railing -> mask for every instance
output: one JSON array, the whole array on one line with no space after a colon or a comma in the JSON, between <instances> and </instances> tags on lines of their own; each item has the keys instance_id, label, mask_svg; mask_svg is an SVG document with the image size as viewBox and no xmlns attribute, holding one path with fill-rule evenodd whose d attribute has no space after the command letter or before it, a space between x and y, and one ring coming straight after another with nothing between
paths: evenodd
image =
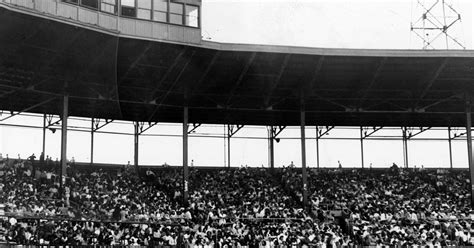
<instances>
[{"instance_id":1,"label":"railing","mask_svg":"<svg viewBox=\"0 0 474 248\"><path fill-rule=\"evenodd\" d=\"M192 18L198 18L194 21L190 21L190 16L186 14L186 6L193 6L193 12L200 11L198 6L188 5L183 5L182 20L181 22L172 22L170 18L173 14L171 10L163 13L165 13L166 19L158 19L154 17L155 12L158 14L158 11L150 11L149 18L142 18L140 9L138 3L135 7L135 15L128 14L122 7L120 12L115 10L120 4L120 0L111 0L112 2L117 1L117 6L113 3L114 8L111 12L107 5L110 0L93 0L98 3L97 9L92 7L79 0L74 1L54 0L0 0L0 4L5 4L8 6L23 10L31 11L71 22L75 22L90 27L107 31L113 34L117 34L121 36L157 40L165 40L174 42L200 44L201 42L201 31L199 27L199 14ZM142 3L142 0L137 2Z\"/></svg>"}]
</instances>

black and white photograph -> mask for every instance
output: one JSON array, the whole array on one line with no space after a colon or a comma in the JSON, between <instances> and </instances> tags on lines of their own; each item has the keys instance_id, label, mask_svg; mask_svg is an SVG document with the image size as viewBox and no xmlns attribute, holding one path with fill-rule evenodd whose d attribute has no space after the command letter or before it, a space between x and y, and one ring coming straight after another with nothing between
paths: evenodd
<instances>
[{"instance_id":1,"label":"black and white photograph","mask_svg":"<svg viewBox=\"0 0 474 248\"><path fill-rule=\"evenodd\" d=\"M472 131L474 107L474 1L465 0L48 0L0 0L0 247L58 246L228 248L316 247L321 248L364 247L455 247L474 246L474 157Z\"/></svg>"}]
</instances>

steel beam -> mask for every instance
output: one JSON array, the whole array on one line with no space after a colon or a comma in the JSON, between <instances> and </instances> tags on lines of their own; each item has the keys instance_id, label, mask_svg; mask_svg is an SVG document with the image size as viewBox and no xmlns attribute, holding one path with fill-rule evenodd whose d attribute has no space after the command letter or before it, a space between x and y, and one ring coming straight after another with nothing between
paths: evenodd
<instances>
[{"instance_id":1,"label":"steel beam","mask_svg":"<svg viewBox=\"0 0 474 248\"><path fill-rule=\"evenodd\" d=\"M184 105L183 110L183 135L182 133L183 139L183 201L186 206L188 202L188 184L189 180L188 163L188 107Z\"/></svg>"},{"instance_id":2,"label":"steel beam","mask_svg":"<svg viewBox=\"0 0 474 248\"><path fill-rule=\"evenodd\" d=\"M42 151L43 159L46 155L45 156L46 140L46 121L47 117L45 113L43 116L43 125L42 132L43 130L42 143Z\"/></svg>"},{"instance_id":3,"label":"steel beam","mask_svg":"<svg viewBox=\"0 0 474 248\"><path fill-rule=\"evenodd\" d=\"M361 125L360 128L360 137L361 153L361 167L364 168L364 145L363 141L364 141L363 131L363 127Z\"/></svg>"},{"instance_id":4,"label":"steel beam","mask_svg":"<svg viewBox=\"0 0 474 248\"><path fill-rule=\"evenodd\" d=\"M94 139L95 125L95 121L93 117L91 120L91 133L90 152L90 165L93 165L94 159Z\"/></svg>"},{"instance_id":5,"label":"steel beam","mask_svg":"<svg viewBox=\"0 0 474 248\"><path fill-rule=\"evenodd\" d=\"M246 75L256 56L256 54L254 51L246 63L237 80L234 84L231 90L228 98L226 102L225 107L227 107L230 103L232 99L234 96L235 92L238 88L243 80L244 76Z\"/></svg>"},{"instance_id":6,"label":"steel beam","mask_svg":"<svg viewBox=\"0 0 474 248\"><path fill-rule=\"evenodd\" d=\"M325 134L326 136L329 132L330 131L336 127L334 126L326 126L326 131L322 132L322 130L318 130L318 134L317 132L318 136L317 135L318 139L321 139Z\"/></svg>"},{"instance_id":7,"label":"steel beam","mask_svg":"<svg viewBox=\"0 0 474 248\"><path fill-rule=\"evenodd\" d=\"M471 133L472 129L471 110L472 112L471 106L472 102L470 96L467 96L466 103L466 111L465 109L466 117L466 123L467 141L468 161L469 167L470 181L471 203L471 208L474 208L474 165L473 156L472 139L472 135Z\"/></svg>"},{"instance_id":8,"label":"steel beam","mask_svg":"<svg viewBox=\"0 0 474 248\"><path fill-rule=\"evenodd\" d=\"M319 134L318 130L319 132L319 128L320 127L316 126L316 163L318 170L320 167L320 163L319 146Z\"/></svg>"},{"instance_id":9,"label":"steel beam","mask_svg":"<svg viewBox=\"0 0 474 248\"><path fill-rule=\"evenodd\" d=\"M369 137L378 131L384 128L382 127L384 126L379 127L375 127L374 125L373 129L374 130L369 133L367 133L368 129L364 130L362 135L362 139L365 139Z\"/></svg>"},{"instance_id":10,"label":"steel beam","mask_svg":"<svg viewBox=\"0 0 474 248\"><path fill-rule=\"evenodd\" d=\"M138 122L134 122L134 164L137 175L138 177L139 175L139 124Z\"/></svg>"},{"instance_id":11,"label":"steel beam","mask_svg":"<svg viewBox=\"0 0 474 248\"><path fill-rule=\"evenodd\" d=\"M232 136L236 134L238 131L244 127L244 125L238 125L236 126L236 130L234 130L234 125L229 125L228 123L227 128L227 164L230 169L231 161L231 150L230 148L231 144L231 140Z\"/></svg>"},{"instance_id":12,"label":"steel beam","mask_svg":"<svg viewBox=\"0 0 474 248\"><path fill-rule=\"evenodd\" d=\"M453 167L452 149L452 144L451 131L451 127L448 127L448 139L449 151L450 165L450 169L454 168Z\"/></svg>"},{"instance_id":13,"label":"steel beam","mask_svg":"<svg viewBox=\"0 0 474 248\"><path fill-rule=\"evenodd\" d=\"M308 189L307 180L306 159L306 153L305 124L305 112L304 108L301 109L300 118L301 139L301 149L302 169L302 180L303 186L302 184L303 190L303 203L305 210L308 205Z\"/></svg>"},{"instance_id":14,"label":"steel beam","mask_svg":"<svg viewBox=\"0 0 474 248\"><path fill-rule=\"evenodd\" d=\"M426 131L431 129L433 127L428 127L426 128L420 127L420 131L419 131L415 133L414 134L410 132L411 133L408 133L407 139L410 139Z\"/></svg>"},{"instance_id":15,"label":"steel beam","mask_svg":"<svg viewBox=\"0 0 474 248\"><path fill-rule=\"evenodd\" d=\"M61 162L60 179L60 197L61 199L64 195L63 196L64 190L64 186L67 173L66 168L67 170L67 127L68 119L69 97L68 93L63 96L63 109L61 119L62 119L61 134L61 159L60 164Z\"/></svg>"},{"instance_id":16,"label":"steel beam","mask_svg":"<svg viewBox=\"0 0 474 248\"><path fill-rule=\"evenodd\" d=\"M407 129L406 127L402 127L402 135L403 149L404 167L407 168L408 168L408 149L408 142Z\"/></svg>"},{"instance_id":17,"label":"steel beam","mask_svg":"<svg viewBox=\"0 0 474 248\"><path fill-rule=\"evenodd\" d=\"M56 99L56 97L53 97L32 106L26 108L16 113L11 112L13 113L11 115L4 118L0 120L0 122L4 121L19 114L23 112L28 112L28 111L43 105Z\"/></svg>"}]
</instances>

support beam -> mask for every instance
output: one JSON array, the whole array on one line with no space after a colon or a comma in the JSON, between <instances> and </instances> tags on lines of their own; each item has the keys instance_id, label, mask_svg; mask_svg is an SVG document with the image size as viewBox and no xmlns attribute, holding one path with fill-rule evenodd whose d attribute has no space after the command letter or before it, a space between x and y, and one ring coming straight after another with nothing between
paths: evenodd
<instances>
[{"instance_id":1,"label":"support beam","mask_svg":"<svg viewBox=\"0 0 474 248\"><path fill-rule=\"evenodd\" d=\"M300 125L301 133L301 144L302 162L302 166L303 194L303 203L305 210L308 205L308 194L307 190L308 190L307 180L306 159L306 153L305 124L305 111L303 107L302 107L300 115L301 119Z\"/></svg>"},{"instance_id":2,"label":"support beam","mask_svg":"<svg viewBox=\"0 0 474 248\"><path fill-rule=\"evenodd\" d=\"M201 123L195 123L191 124L193 125L192 129L187 131L188 135L189 134L193 133L196 129L202 125Z\"/></svg>"},{"instance_id":3,"label":"support beam","mask_svg":"<svg viewBox=\"0 0 474 248\"><path fill-rule=\"evenodd\" d=\"M23 112L27 112L31 110L47 103L51 101L56 99L56 97L53 97L32 106L26 108L16 113L11 112L13 113L11 115L4 118L0 120L0 122L4 121L19 114Z\"/></svg>"},{"instance_id":4,"label":"support beam","mask_svg":"<svg viewBox=\"0 0 474 248\"><path fill-rule=\"evenodd\" d=\"M94 160L94 132L95 132L94 128L95 124L94 126L95 121L93 117L91 120L91 135L90 150L91 148L90 153L90 164L92 167Z\"/></svg>"},{"instance_id":5,"label":"support beam","mask_svg":"<svg viewBox=\"0 0 474 248\"><path fill-rule=\"evenodd\" d=\"M369 137L375 133L383 128L383 126L379 127L376 127L374 126L372 131L368 133L368 129L363 130L362 136L364 140L365 139ZM363 126L362 129L364 129Z\"/></svg>"},{"instance_id":6,"label":"support beam","mask_svg":"<svg viewBox=\"0 0 474 248\"><path fill-rule=\"evenodd\" d=\"M364 142L363 144L364 139L363 128L364 127L360 126L360 137L361 153L361 167L364 168Z\"/></svg>"},{"instance_id":7,"label":"support beam","mask_svg":"<svg viewBox=\"0 0 474 248\"><path fill-rule=\"evenodd\" d=\"M409 132L407 138L408 139L410 139L426 131L431 129L433 127L426 127L428 128L420 127L420 130L418 132L414 133Z\"/></svg>"},{"instance_id":8,"label":"support beam","mask_svg":"<svg viewBox=\"0 0 474 248\"><path fill-rule=\"evenodd\" d=\"M407 168L408 168L408 142L407 129L406 127L402 127L402 133L403 149L404 167Z\"/></svg>"},{"instance_id":9,"label":"support beam","mask_svg":"<svg viewBox=\"0 0 474 248\"><path fill-rule=\"evenodd\" d=\"M63 109L61 119L62 119L61 136L61 159L60 164L61 162L60 179L60 197L61 199L64 195L63 196L64 190L64 186L67 173L66 168L67 170L67 128L68 118L69 98L69 94L68 96L67 94L63 96Z\"/></svg>"},{"instance_id":10,"label":"support beam","mask_svg":"<svg viewBox=\"0 0 474 248\"><path fill-rule=\"evenodd\" d=\"M139 124L138 122L134 122L134 164L137 175L138 177L139 173Z\"/></svg>"},{"instance_id":11,"label":"support beam","mask_svg":"<svg viewBox=\"0 0 474 248\"><path fill-rule=\"evenodd\" d=\"M468 161L469 167L470 181L471 203L471 208L474 208L474 168L472 141L472 137L471 130L472 132L471 105L471 100L470 96L467 96L466 103L466 123L467 141Z\"/></svg>"},{"instance_id":12,"label":"support beam","mask_svg":"<svg viewBox=\"0 0 474 248\"><path fill-rule=\"evenodd\" d=\"M450 165L450 169L454 168L453 167L452 150L452 144L451 131L451 127L448 127L448 137L449 151Z\"/></svg>"},{"instance_id":13,"label":"support beam","mask_svg":"<svg viewBox=\"0 0 474 248\"><path fill-rule=\"evenodd\" d=\"M272 126L270 126L268 130L269 132L269 141L268 139L269 145L269 167L272 169L274 169L274 142L275 138L274 136L275 132L274 131L274 127Z\"/></svg>"},{"instance_id":14,"label":"support beam","mask_svg":"<svg viewBox=\"0 0 474 248\"><path fill-rule=\"evenodd\" d=\"M335 126L326 126L326 131L322 132L321 128L320 130L319 128L317 135L318 139L321 139L323 136L328 134L331 130L335 128Z\"/></svg>"},{"instance_id":15,"label":"support beam","mask_svg":"<svg viewBox=\"0 0 474 248\"><path fill-rule=\"evenodd\" d=\"M279 142L279 138L278 140L277 137L286 127L287 126L271 126L268 128L269 132L268 136L269 138L269 166L272 170L274 167L274 143L275 141Z\"/></svg>"},{"instance_id":16,"label":"support beam","mask_svg":"<svg viewBox=\"0 0 474 248\"><path fill-rule=\"evenodd\" d=\"M43 130L42 143L42 151L43 159L44 159L46 155L45 156L46 140L46 125L47 117L45 113L43 116L43 125L42 132Z\"/></svg>"},{"instance_id":17,"label":"support beam","mask_svg":"<svg viewBox=\"0 0 474 248\"><path fill-rule=\"evenodd\" d=\"M188 106L184 106L183 111L183 201L186 206L188 202L188 183L189 179L188 166Z\"/></svg>"},{"instance_id":18,"label":"support beam","mask_svg":"<svg viewBox=\"0 0 474 248\"><path fill-rule=\"evenodd\" d=\"M230 168L231 166L231 148L230 150L231 140L230 125L227 125L228 129L226 130L228 131L227 134L227 167Z\"/></svg>"},{"instance_id":19,"label":"support beam","mask_svg":"<svg viewBox=\"0 0 474 248\"><path fill-rule=\"evenodd\" d=\"M320 167L320 163L319 146L319 128L320 127L316 126L316 163L318 170Z\"/></svg>"}]
</instances>

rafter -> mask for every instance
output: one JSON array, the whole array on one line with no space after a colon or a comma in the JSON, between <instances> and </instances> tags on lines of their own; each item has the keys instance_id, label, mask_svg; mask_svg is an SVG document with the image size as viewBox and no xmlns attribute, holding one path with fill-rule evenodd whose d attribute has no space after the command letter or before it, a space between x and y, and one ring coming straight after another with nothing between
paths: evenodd
<instances>
[{"instance_id":1,"label":"rafter","mask_svg":"<svg viewBox=\"0 0 474 248\"><path fill-rule=\"evenodd\" d=\"M437 66L436 70L430 72L427 76L422 82L422 86L423 84L425 86L422 91L422 92L418 98L416 103L415 106L417 109L421 100L425 97L429 90L432 86L438 77L445 67L448 61L448 58L444 58L441 63Z\"/></svg>"},{"instance_id":2,"label":"rafter","mask_svg":"<svg viewBox=\"0 0 474 248\"><path fill-rule=\"evenodd\" d=\"M152 99L158 90L160 86L164 83L169 75L176 67L181 58L185 53L187 51L187 47L183 49L180 52L173 61L173 63L169 66L167 70L161 79L156 85L149 95L149 98Z\"/></svg>"},{"instance_id":3,"label":"rafter","mask_svg":"<svg viewBox=\"0 0 474 248\"><path fill-rule=\"evenodd\" d=\"M282 63L279 70L278 74L275 79L271 85L270 90L269 88L268 93L266 96L264 100L264 106L267 107L269 106L269 102L272 96L274 91L278 86L281 80L283 74L288 64L291 54L286 54Z\"/></svg>"},{"instance_id":4,"label":"rafter","mask_svg":"<svg viewBox=\"0 0 474 248\"><path fill-rule=\"evenodd\" d=\"M235 92L238 88L243 80L244 76L246 75L254 60L256 56L256 54L257 53L253 52L247 61L237 80L231 90L228 98L225 105L227 107L230 103L235 94Z\"/></svg>"},{"instance_id":5,"label":"rafter","mask_svg":"<svg viewBox=\"0 0 474 248\"><path fill-rule=\"evenodd\" d=\"M11 115L0 120L0 122L4 121L17 115L23 112L27 112L33 109L43 105L52 101L56 99L56 97L53 97L41 102L26 108L22 110L15 113L14 114L13 110Z\"/></svg>"},{"instance_id":6,"label":"rafter","mask_svg":"<svg viewBox=\"0 0 474 248\"><path fill-rule=\"evenodd\" d=\"M383 58L379 60L377 67L369 83L369 84L364 91L364 93L362 97L360 99L357 105L360 108L362 108L362 106L370 90L372 89L376 82L382 70L388 59L387 57L383 57Z\"/></svg>"},{"instance_id":7,"label":"rafter","mask_svg":"<svg viewBox=\"0 0 474 248\"><path fill-rule=\"evenodd\" d=\"M180 71L176 78L172 84L168 89L166 93L162 99L161 99L159 104L155 107L152 113L148 119L148 122L150 122L163 103L164 101L167 97L176 84L180 79L182 75L187 68L191 61L196 51L194 49L191 55L188 59L187 61Z\"/></svg>"}]
</instances>

